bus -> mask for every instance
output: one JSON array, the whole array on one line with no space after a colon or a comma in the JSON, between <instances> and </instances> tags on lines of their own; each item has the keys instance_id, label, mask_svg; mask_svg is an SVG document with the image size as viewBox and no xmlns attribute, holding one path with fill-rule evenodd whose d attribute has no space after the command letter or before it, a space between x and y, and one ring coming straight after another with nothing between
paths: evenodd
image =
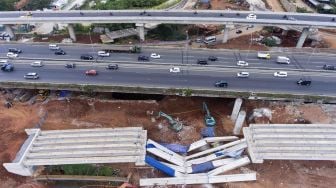
<instances>
[{"instance_id":1,"label":"bus","mask_svg":"<svg viewBox=\"0 0 336 188\"><path fill-rule=\"evenodd\" d=\"M210 36L205 38L204 39L204 43L207 44L215 43L216 41L216 36Z\"/></svg>"}]
</instances>

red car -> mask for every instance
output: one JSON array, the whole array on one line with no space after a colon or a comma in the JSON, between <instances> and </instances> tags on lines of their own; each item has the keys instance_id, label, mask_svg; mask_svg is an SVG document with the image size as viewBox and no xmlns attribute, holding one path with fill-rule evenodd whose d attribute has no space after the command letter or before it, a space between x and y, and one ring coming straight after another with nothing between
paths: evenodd
<instances>
[{"instance_id":1,"label":"red car","mask_svg":"<svg viewBox=\"0 0 336 188\"><path fill-rule=\"evenodd\" d=\"M91 70L87 70L85 73L86 75L91 76L96 76L98 74L96 70L92 69Z\"/></svg>"}]
</instances>

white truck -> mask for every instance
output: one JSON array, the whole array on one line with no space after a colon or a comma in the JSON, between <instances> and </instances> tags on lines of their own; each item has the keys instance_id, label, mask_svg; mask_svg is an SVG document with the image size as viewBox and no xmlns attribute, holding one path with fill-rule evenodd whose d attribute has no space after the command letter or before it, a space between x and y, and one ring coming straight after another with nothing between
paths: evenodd
<instances>
[{"instance_id":1,"label":"white truck","mask_svg":"<svg viewBox=\"0 0 336 188\"><path fill-rule=\"evenodd\" d=\"M276 62L280 64L290 64L290 59L287 57L283 56L279 56L278 55L277 60Z\"/></svg>"},{"instance_id":2,"label":"white truck","mask_svg":"<svg viewBox=\"0 0 336 188\"><path fill-rule=\"evenodd\" d=\"M257 57L261 59L270 59L270 57L271 57L269 53L259 52L258 51Z\"/></svg>"}]
</instances>

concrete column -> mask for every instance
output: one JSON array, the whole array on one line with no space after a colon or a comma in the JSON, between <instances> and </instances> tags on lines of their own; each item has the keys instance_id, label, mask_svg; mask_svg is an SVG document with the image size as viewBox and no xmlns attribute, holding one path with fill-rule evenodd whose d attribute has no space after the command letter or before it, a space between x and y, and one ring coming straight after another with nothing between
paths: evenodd
<instances>
[{"instance_id":1,"label":"concrete column","mask_svg":"<svg viewBox=\"0 0 336 188\"><path fill-rule=\"evenodd\" d=\"M226 25L224 25L223 38L222 43L227 43L229 35L229 27Z\"/></svg>"},{"instance_id":2,"label":"concrete column","mask_svg":"<svg viewBox=\"0 0 336 188\"><path fill-rule=\"evenodd\" d=\"M306 39L309 34L310 30L309 32L309 28L303 28L301 35L297 43L296 48L302 48L304 43Z\"/></svg>"},{"instance_id":3,"label":"concrete column","mask_svg":"<svg viewBox=\"0 0 336 188\"><path fill-rule=\"evenodd\" d=\"M235 135L239 135L241 131L241 129L245 120L246 114L246 112L245 111L241 111L240 113L239 111L238 117L235 123L234 129L233 130L233 134Z\"/></svg>"},{"instance_id":4,"label":"concrete column","mask_svg":"<svg viewBox=\"0 0 336 188\"><path fill-rule=\"evenodd\" d=\"M72 24L68 24L68 30L70 37L73 41L76 41L76 36L73 25Z\"/></svg>"},{"instance_id":5,"label":"concrete column","mask_svg":"<svg viewBox=\"0 0 336 188\"><path fill-rule=\"evenodd\" d=\"M242 104L242 100L241 98L237 98L235 101L235 102L231 116L231 120L234 122L236 121L238 114L240 110Z\"/></svg>"},{"instance_id":6,"label":"concrete column","mask_svg":"<svg viewBox=\"0 0 336 188\"><path fill-rule=\"evenodd\" d=\"M7 34L10 34L8 35L12 38L10 39L15 39L15 35L13 30L11 26L12 25L5 25L5 30Z\"/></svg>"},{"instance_id":7,"label":"concrete column","mask_svg":"<svg viewBox=\"0 0 336 188\"><path fill-rule=\"evenodd\" d=\"M29 167L25 166L21 163L4 163L3 165L7 171L13 173L13 174L17 174L23 176L33 176L34 172L34 171L33 167Z\"/></svg>"},{"instance_id":8,"label":"concrete column","mask_svg":"<svg viewBox=\"0 0 336 188\"><path fill-rule=\"evenodd\" d=\"M145 33L144 24L140 23L142 24L138 24L138 22L136 25L139 37L141 41L144 41L145 39Z\"/></svg>"},{"instance_id":9,"label":"concrete column","mask_svg":"<svg viewBox=\"0 0 336 188\"><path fill-rule=\"evenodd\" d=\"M288 30L282 30L282 34L280 35L286 36L288 34Z\"/></svg>"}]
</instances>

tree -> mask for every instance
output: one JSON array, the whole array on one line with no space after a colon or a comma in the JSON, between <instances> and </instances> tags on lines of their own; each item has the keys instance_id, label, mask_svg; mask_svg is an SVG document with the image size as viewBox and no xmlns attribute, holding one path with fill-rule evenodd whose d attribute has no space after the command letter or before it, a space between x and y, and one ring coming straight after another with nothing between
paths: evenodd
<instances>
[{"instance_id":1,"label":"tree","mask_svg":"<svg viewBox=\"0 0 336 188\"><path fill-rule=\"evenodd\" d=\"M42 10L41 9L49 7L49 6L53 0L30 0L28 4L22 9L27 10L34 10L38 9Z\"/></svg>"}]
</instances>

